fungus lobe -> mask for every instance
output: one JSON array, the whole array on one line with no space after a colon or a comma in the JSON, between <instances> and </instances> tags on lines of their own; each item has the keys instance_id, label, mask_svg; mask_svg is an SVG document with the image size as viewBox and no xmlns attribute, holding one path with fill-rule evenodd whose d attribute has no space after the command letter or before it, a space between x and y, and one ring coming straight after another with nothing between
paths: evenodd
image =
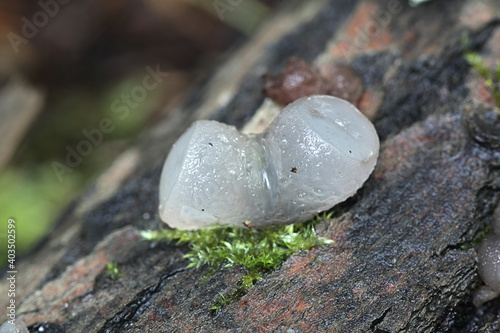
<instances>
[{"instance_id":1,"label":"fungus lobe","mask_svg":"<svg viewBox=\"0 0 500 333\"><path fill-rule=\"evenodd\" d=\"M249 224L257 228L269 225L297 223L308 219L353 195L369 177L376 163L379 149L379 140L373 125L361 112L348 102L332 96L317 95L300 99L289 105L281 112L263 133L246 135L241 133L234 127L213 121L202 120L194 123L175 143L164 165L160 182L159 212L161 219L173 228L194 229L217 223L244 227Z\"/></svg>"}]
</instances>

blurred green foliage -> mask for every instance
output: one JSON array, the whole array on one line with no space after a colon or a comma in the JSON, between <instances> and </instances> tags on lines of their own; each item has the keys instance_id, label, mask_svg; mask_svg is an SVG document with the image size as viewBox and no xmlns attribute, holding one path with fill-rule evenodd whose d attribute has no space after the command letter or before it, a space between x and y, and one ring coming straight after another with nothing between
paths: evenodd
<instances>
[{"instance_id":1,"label":"blurred green foliage","mask_svg":"<svg viewBox=\"0 0 500 333\"><path fill-rule=\"evenodd\" d=\"M2 244L6 244L7 234L7 222L10 217L16 221L16 255L18 256L25 253L36 244L39 239L44 236L54 221L61 208L65 205L82 183L82 179L78 174L59 184L54 182L54 173L48 164L22 169L7 169L0 177L0 215L3 227L0 233ZM7 256L7 245L0 247L0 267L6 264Z\"/></svg>"},{"instance_id":2,"label":"blurred green foliage","mask_svg":"<svg viewBox=\"0 0 500 333\"><path fill-rule=\"evenodd\" d=\"M216 0L212 1L198 0L188 0L191 4L209 12L229 26L238 30L247 35L249 35L254 32L259 25L271 14L271 9L265 4L260 1L255 0L223 1Z\"/></svg>"},{"instance_id":3,"label":"blurred green foliage","mask_svg":"<svg viewBox=\"0 0 500 333\"><path fill-rule=\"evenodd\" d=\"M7 222L10 217L16 221L16 256L28 253L51 228L59 215L71 200L75 199L86 185L114 160L117 155L125 148L127 141L136 136L147 124L148 119L158 106L162 94L161 83L156 90L149 91L145 99L136 103L135 107L129 109L127 116L113 111L112 104L116 99L121 99L123 94L129 94L134 87L141 86L146 72L142 68L131 76L110 86L93 90L85 89L67 89L50 98L46 107L41 116L36 120L13 162L0 175L0 269L7 263ZM104 118L110 118L115 128L111 133L105 133L101 144L93 147L92 153L83 157L81 165L71 168L72 172L65 173L60 182L51 164L56 161L64 165L67 152L65 147L69 146L74 149L79 142L87 139L81 131L99 128L99 122Z\"/></svg>"}]
</instances>

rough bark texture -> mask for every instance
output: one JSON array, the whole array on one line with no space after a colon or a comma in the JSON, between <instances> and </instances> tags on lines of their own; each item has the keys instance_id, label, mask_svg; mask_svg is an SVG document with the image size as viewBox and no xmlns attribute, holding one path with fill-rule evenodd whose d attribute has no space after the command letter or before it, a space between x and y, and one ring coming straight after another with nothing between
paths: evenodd
<instances>
[{"instance_id":1,"label":"rough bark texture","mask_svg":"<svg viewBox=\"0 0 500 333\"><path fill-rule=\"evenodd\" d=\"M42 326L46 332L433 332L498 332L500 325L500 301L493 301L476 310L472 305L472 292L480 284L475 261L475 249L469 244L491 220L492 212L500 200L500 170L499 133L482 133L488 142L479 139L478 127L487 130L496 126L482 126L476 112L491 113L492 99L481 78L470 69L463 57L462 33L469 33L470 48L483 54L486 62L494 63L500 53L500 4L495 0L473 1L434 1L414 9L402 1L375 1L332 0L299 2L285 6L268 25L208 79L193 90L186 103L120 158L61 218L56 228L35 253L18 264L18 315L33 331ZM348 62L361 76L365 88L359 106L374 122L382 142L381 154L375 171L362 189L342 206L342 214L317 226L320 235L334 239L334 244L294 255L250 289L248 293L216 314L207 310L217 295L233 288L245 270L239 267L217 271L205 284L200 282L209 269L186 269L185 247L165 244L152 244L140 239L139 230L158 228L157 195L161 166L171 144L194 119L211 118L242 126L263 103L262 74L277 74L291 56L299 56L321 68L336 62ZM123 276L116 280L107 279L103 271L108 261L117 261ZM3 319L6 304L3 298L0 302L0 314ZM5 295L6 285L3 278L0 288Z\"/></svg>"}]
</instances>

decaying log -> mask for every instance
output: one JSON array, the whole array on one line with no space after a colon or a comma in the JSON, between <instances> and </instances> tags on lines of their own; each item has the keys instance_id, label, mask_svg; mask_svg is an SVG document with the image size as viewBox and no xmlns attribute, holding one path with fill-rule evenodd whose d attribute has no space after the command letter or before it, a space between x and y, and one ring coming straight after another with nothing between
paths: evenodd
<instances>
[{"instance_id":1,"label":"decaying log","mask_svg":"<svg viewBox=\"0 0 500 333\"><path fill-rule=\"evenodd\" d=\"M18 316L33 330L43 324L46 332L445 332L497 332L500 326L500 301L491 301L478 310L472 306L472 293L481 282L478 276L472 241L491 220L491 214L500 201L500 154L498 147L499 133L480 133L494 127L482 126L480 112L494 116L491 94L463 57L466 48L482 53L486 62L494 63L500 53L500 2L493 0L432 1L418 7L411 7L403 0L288 1L266 26L203 83L194 88L184 104L116 161L61 218L56 228L35 253L21 261L18 268ZM139 230L158 228L157 197L160 168L173 142L194 119L215 119L242 127L258 109L273 104L262 94L262 75L276 75L293 55L315 64L319 71L335 63L348 64L359 73L364 85L359 108L373 120L382 142L381 153L375 172L356 196L341 205L342 214L318 224L319 235L336 240L334 244L292 255L280 268L264 277L241 298L215 314L207 309L219 293L230 290L246 271L240 267L218 270L205 283L201 282L209 268L186 269L185 247L162 243L152 244L141 239ZM118 262L123 276L112 281L103 274L107 262ZM0 316L5 319L6 302L0 301ZM0 290L5 295L6 283L2 279ZM470 44L462 42L466 33ZM477 138L487 136L488 143Z\"/></svg>"}]
</instances>

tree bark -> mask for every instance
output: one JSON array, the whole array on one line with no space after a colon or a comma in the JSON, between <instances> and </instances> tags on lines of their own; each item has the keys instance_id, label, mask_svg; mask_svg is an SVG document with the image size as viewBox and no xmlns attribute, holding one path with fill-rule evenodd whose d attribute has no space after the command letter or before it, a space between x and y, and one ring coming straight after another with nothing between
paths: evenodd
<instances>
[{"instance_id":1,"label":"tree bark","mask_svg":"<svg viewBox=\"0 0 500 333\"><path fill-rule=\"evenodd\" d=\"M486 63L493 64L500 54L500 4L496 0L471 1L434 1L412 8L404 0L330 0L287 3L255 36L206 80L194 88L184 104L125 153L64 213L53 232L37 250L18 264L18 316L33 331L42 325L46 332L418 332L498 332L500 301L491 301L478 310L472 306L472 292L480 284L472 242L491 221L493 210L500 202L500 154L494 143L500 142L499 133L485 133L477 113L494 115L491 92L464 59L465 47L483 54ZM245 270L239 267L222 269L201 283L209 268L186 269L185 247L173 244L149 243L141 239L139 230L158 228L158 186L161 166L173 142L195 119L214 119L242 127L258 109L270 104L262 92L262 75L278 73L292 56L300 56L321 70L334 63L347 63L360 74L364 91L358 106L374 123L381 140L381 152L375 171L361 190L341 206L342 214L318 224L318 234L335 240L334 244L295 254L248 291L245 295L215 314L207 309L219 293L233 289ZM104 275L107 262L116 261L123 275L114 281ZM6 302L0 300L0 317L5 318ZM8 286L3 278L0 289L4 296ZM468 34L469 44L464 46L463 35Z\"/></svg>"}]
</instances>

